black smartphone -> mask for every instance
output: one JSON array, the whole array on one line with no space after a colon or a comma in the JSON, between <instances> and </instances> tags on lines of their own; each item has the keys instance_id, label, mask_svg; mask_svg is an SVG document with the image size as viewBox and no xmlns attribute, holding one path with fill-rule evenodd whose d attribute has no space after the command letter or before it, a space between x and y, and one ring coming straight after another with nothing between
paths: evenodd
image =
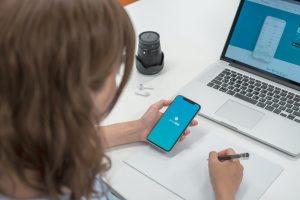
<instances>
[{"instance_id":1,"label":"black smartphone","mask_svg":"<svg viewBox=\"0 0 300 200\"><path fill-rule=\"evenodd\" d=\"M180 138L186 129L199 111L201 107L200 105L187 98L180 95L175 98L171 104L160 119L153 128L147 137L147 139L150 143L154 145L160 149L167 152L171 151L171 150Z\"/></svg>"}]
</instances>

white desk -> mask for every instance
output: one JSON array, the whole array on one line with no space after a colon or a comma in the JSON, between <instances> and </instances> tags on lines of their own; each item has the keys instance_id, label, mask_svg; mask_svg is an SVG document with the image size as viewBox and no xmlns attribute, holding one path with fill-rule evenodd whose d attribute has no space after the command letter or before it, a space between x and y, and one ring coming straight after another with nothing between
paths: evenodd
<instances>
[{"instance_id":1,"label":"white desk","mask_svg":"<svg viewBox=\"0 0 300 200\"><path fill-rule=\"evenodd\" d=\"M153 30L159 32L161 36L162 49L166 55L165 68L160 74L153 76L144 76L140 74L134 69L131 79L119 101L111 114L103 123L107 124L136 119L140 117L152 103L163 98L171 98L175 93L209 64L215 61L219 58L232 23L237 8L240 0L149 0L147 1L141 1L130 5L126 8L132 18L137 34L147 30ZM281 165L285 170L272 186L267 191L261 199L268 200L287 199L289 200L300 199L300 160L292 158L282 153L205 119L199 117L199 126L208 129L216 130L231 141L240 145L264 157L268 158ZM126 174L118 175L118 168L122 165L122 161L134 152L139 151L143 144L132 144L111 150L108 154L112 158L113 166L108 175L111 185L126 198L132 200L175 199L179 199L174 195L149 179L130 168L126 169ZM147 86L155 88L151 96L146 98L134 95L134 91L139 83L143 83Z\"/></svg>"}]
</instances>

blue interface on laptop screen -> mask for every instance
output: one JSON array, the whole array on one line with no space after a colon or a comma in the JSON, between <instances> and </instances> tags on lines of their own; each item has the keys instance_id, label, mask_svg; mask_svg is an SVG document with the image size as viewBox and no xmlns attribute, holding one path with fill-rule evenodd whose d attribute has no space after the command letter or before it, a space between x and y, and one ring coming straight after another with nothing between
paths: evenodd
<instances>
[{"instance_id":1,"label":"blue interface on laptop screen","mask_svg":"<svg viewBox=\"0 0 300 200\"><path fill-rule=\"evenodd\" d=\"M238 20L228 46L225 56L232 59L285 78L295 82L300 83L300 2L288 0L245 0Z\"/></svg>"}]
</instances>

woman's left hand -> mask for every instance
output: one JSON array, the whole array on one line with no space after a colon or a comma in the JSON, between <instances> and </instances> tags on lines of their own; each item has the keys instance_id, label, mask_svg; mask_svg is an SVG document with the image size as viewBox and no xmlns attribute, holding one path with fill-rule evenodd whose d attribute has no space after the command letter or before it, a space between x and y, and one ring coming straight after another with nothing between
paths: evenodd
<instances>
[{"instance_id":1,"label":"woman's left hand","mask_svg":"<svg viewBox=\"0 0 300 200\"><path fill-rule=\"evenodd\" d=\"M141 125L143 130L140 136L140 141L147 141L147 137L151 130L159 119L160 119L163 113L159 111L164 107L165 107L169 106L172 102L172 100L161 100L156 103L150 106L150 107L142 117L138 120ZM183 141L185 138L190 132L189 128L188 130L187 128L180 139L180 141ZM190 126L194 126L198 125L198 123L194 118L190 124Z\"/></svg>"}]
</instances>

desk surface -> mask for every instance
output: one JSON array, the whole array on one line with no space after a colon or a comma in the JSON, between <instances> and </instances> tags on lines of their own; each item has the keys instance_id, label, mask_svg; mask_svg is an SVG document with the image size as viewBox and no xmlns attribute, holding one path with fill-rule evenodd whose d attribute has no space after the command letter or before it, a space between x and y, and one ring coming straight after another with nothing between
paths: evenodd
<instances>
[{"instance_id":1,"label":"desk surface","mask_svg":"<svg viewBox=\"0 0 300 200\"><path fill-rule=\"evenodd\" d=\"M160 74L152 76L145 76L137 73L135 69L125 90L115 108L103 124L108 124L137 119L141 116L151 104L163 98L167 99L172 97L175 93L211 63L219 59L222 50L229 31L237 8L240 0L147 0L137 2L126 7L127 11L132 19L137 34L147 30L151 30L159 32L161 36L161 44L166 58L165 63L165 67ZM300 160L292 158L280 152L228 129L214 123L198 116L199 126L217 131L231 141L240 145L263 157L267 158L275 162L284 167L284 171L272 186L267 190L261 199L287 199L292 200L300 199ZM144 144L132 144L116 148L109 151L108 155L112 158L113 166L108 175L109 182L115 189L127 199L133 200L148 199L178 199L178 197L158 185L149 179L130 168L125 169L126 174L118 175L118 169L123 165L122 161L135 152L139 151ZM142 83L149 87L155 88L150 97L141 97L133 94L139 83Z\"/></svg>"}]
</instances>

